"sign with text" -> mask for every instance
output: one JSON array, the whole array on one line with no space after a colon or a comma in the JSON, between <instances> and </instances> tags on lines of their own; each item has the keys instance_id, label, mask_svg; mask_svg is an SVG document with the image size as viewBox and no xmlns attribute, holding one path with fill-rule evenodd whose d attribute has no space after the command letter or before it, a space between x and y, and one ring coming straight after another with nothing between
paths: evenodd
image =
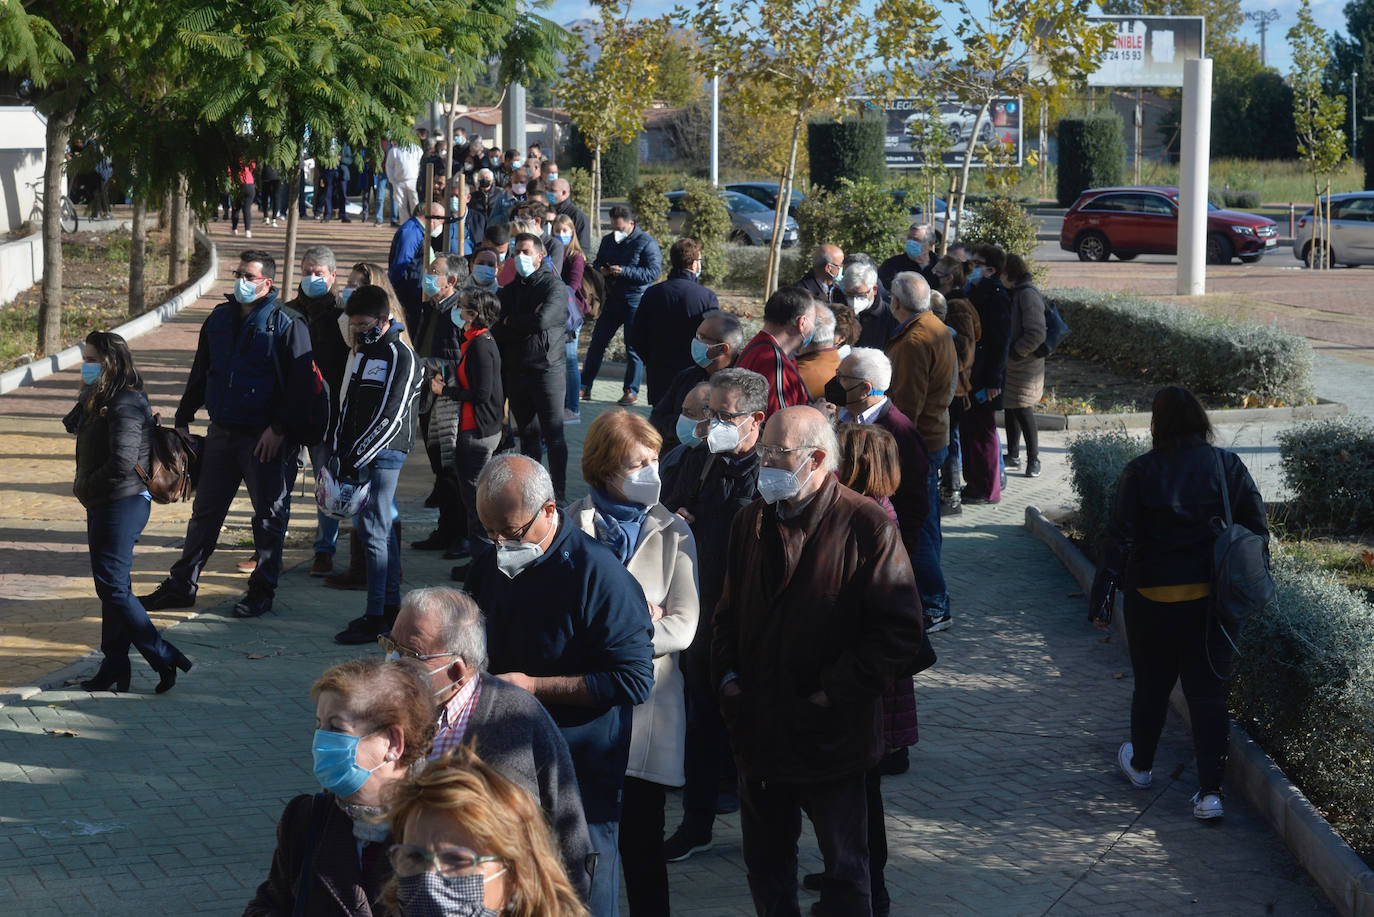
<instances>
[{"instance_id":1,"label":"sign with text","mask_svg":"<svg viewBox=\"0 0 1374 917\"><path fill-rule=\"evenodd\" d=\"M1174 16L1114 15L1087 17L1089 27L1110 23L1116 26L1116 38L1102 54L1099 68L1087 77L1088 86L1121 88L1126 87L1183 87L1184 60L1204 57L1204 16Z\"/></svg>"},{"instance_id":2,"label":"sign with text","mask_svg":"<svg viewBox=\"0 0 1374 917\"><path fill-rule=\"evenodd\" d=\"M885 104L872 100L861 100L865 108L882 108L886 122L884 148L886 167L896 169L920 168L925 165L913 139L921 134L930 118L939 118L939 128L947 135L947 142L943 144L942 166L951 167L961 164L971 141L975 150L972 166L985 166L979 154L979 147L995 143L1009 144L1014 151L1011 164L1020 165L1022 161L1022 116L1019 96L1006 96L994 99L974 137L979 108L951 98L940 99L936 106L939 112L933 112L928 99L894 99Z\"/></svg>"}]
</instances>

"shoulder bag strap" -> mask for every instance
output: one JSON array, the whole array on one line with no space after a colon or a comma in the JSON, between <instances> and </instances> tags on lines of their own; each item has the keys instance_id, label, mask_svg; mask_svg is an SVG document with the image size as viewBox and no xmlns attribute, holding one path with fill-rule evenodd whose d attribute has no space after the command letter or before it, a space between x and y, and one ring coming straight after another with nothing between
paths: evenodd
<instances>
[{"instance_id":1,"label":"shoulder bag strap","mask_svg":"<svg viewBox=\"0 0 1374 917\"><path fill-rule=\"evenodd\" d=\"M306 913L306 903L308 895L309 881L313 871L313 860L318 840L323 831L324 817L327 811L327 796L323 793L317 793L312 797L310 822L306 846L296 891L293 917L303 917Z\"/></svg>"},{"instance_id":2,"label":"shoulder bag strap","mask_svg":"<svg viewBox=\"0 0 1374 917\"><path fill-rule=\"evenodd\" d=\"M1232 523L1232 514L1229 497L1229 487L1222 459L1222 450L1213 446L1216 463L1219 474L1224 513L1224 522L1228 528Z\"/></svg>"}]
</instances>

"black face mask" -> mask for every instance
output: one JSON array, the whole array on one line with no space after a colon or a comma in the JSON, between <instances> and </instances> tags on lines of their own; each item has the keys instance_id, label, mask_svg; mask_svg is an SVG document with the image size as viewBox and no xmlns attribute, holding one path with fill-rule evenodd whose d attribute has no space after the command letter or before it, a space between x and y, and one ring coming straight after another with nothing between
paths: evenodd
<instances>
[{"instance_id":1,"label":"black face mask","mask_svg":"<svg viewBox=\"0 0 1374 917\"><path fill-rule=\"evenodd\" d=\"M838 377L833 377L826 384L823 390L823 395L824 399L837 407L845 407L848 403L848 393L844 386Z\"/></svg>"}]
</instances>

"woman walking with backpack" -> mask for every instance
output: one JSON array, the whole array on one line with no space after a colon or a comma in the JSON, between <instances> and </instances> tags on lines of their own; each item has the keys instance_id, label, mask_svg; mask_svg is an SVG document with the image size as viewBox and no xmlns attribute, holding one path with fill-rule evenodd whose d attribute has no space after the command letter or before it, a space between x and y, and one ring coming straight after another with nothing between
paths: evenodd
<instances>
[{"instance_id":1,"label":"woman walking with backpack","mask_svg":"<svg viewBox=\"0 0 1374 917\"><path fill-rule=\"evenodd\" d=\"M139 470L150 470L151 433L154 421L127 343L118 334L96 331L87 336L83 350L82 389L76 406L62 420L67 430L77 436L74 493L86 509L88 546L97 595L102 599L102 662L96 675L80 684L87 691L127 691L131 682L130 645L136 647L160 678L155 692L164 693L176 684L177 670L188 672L193 664L158 633L131 587L130 576L134 547L149 518L151 497Z\"/></svg>"}]
</instances>

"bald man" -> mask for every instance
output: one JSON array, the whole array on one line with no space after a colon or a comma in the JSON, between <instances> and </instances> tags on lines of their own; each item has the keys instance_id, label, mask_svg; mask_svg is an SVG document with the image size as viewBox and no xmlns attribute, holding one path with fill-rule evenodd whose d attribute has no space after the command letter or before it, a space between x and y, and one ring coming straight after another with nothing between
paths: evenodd
<instances>
[{"instance_id":1,"label":"bald man","mask_svg":"<svg viewBox=\"0 0 1374 917\"><path fill-rule=\"evenodd\" d=\"M797 283L796 287L804 290L819 302L844 304L847 302L842 285L844 253L838 246L831 244L823 244L817 248L813 255L811 271Z\"/></svg>"},{"instance_id":2,"label":"bald man","mask_svg":"<svg viewBox=\"0 0 1374 917\"><path fill-rule=\"evenodd\" d=\"M891 679L911 675L909 666L922 644L922 611L911 568L895 525L875 502L850 490L834 479L840 448L824 415L807 405L777 411L765 426L760 451L759 500L737 514L732 530L724 591L715 613L710 667L740 772L740 809L744 857L752 896L759 914L797 914L797 846L802 811L811 818L825 864L819 911L866 917L886 910L885 891L879 891L884 850L879 851L870 887L869 814L871 810L869 772L884 754L881 696Z\"/></svg>"},{"instance_id":3,"label":"bald man","mask_svg":"<svg viewBox=\"0 0 1374 917\"><path fill-rule=\"evenodd\" d=\"M570 186L567 180L562 178L555 178L550 182L550 187L553 198L551 202L555 211L561 215L567 215L572 219L579 244L583 252L590 252L590 223L587 215L570 199Z\"/></svg>"}]
</instances>

